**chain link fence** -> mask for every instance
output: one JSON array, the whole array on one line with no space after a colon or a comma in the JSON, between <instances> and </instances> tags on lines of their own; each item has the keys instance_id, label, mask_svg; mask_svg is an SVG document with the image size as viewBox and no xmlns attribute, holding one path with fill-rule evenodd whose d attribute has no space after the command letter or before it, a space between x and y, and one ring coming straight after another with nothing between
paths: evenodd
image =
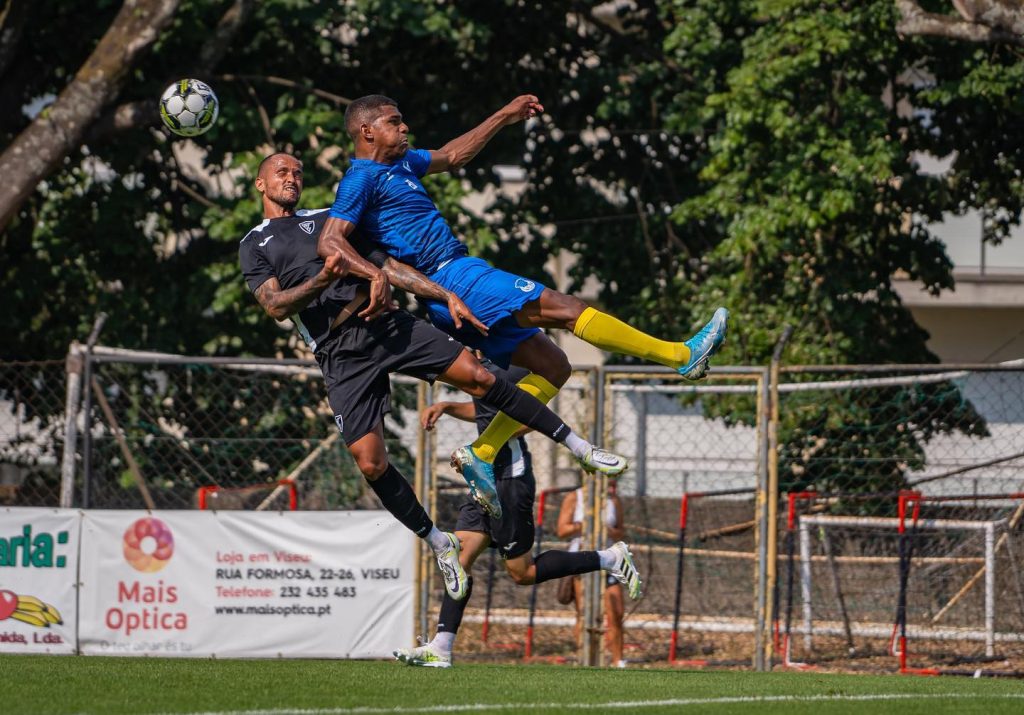
<instances>
[{"instance_id":1,"label":"chain link fence","mask_svg":"<svg viewBox=\"0 0 1024 715\"><path fill-rule=\"evenodd\" d=\"M58 504L60 491L60 464L64 441L65 361L0 362L0 506L51 506Z\"/></svg>"},{"instance_id":2,"label":"chain link fence","mask_svg":"<svg viewBox=\"0 0 1024 715\"><path fill-rule=\"evenodd\" d=\"M627 605L624 621L627 660L636 663L674 662L694 664L751 665L755 646L758 584L756 549L759 538L754 496L767 477L764 426L765 370L718 369L697 385L665 371L628 368L603 369L604 400L604 432L610 447L629 457L634 466L621 481L619 492L623 501L626 530L645 583L644 599Z\"/></svg>"},{"instance_id":3,"label":"chain link fence","mask_svg":"<svg viewBox=\"0 0 1024 715\"><path fill-rule=\"evenodd\" d=\"M735 666L958 670L966 664L1006 673L1024 670L1024 543L1024 364L984 366L875 366L718 369L696 386L660 368L610 367L577 370L551 406L578 432L630 459L632 467L617 484L627 533L646 585L643 600L625 603L625 658L632 663ZM98 349L79 371L55 362L0 363L0 502L13 505L181 509L205 507L291 509L289 482L295 485L298 509L378 508L334 427L316 364L302 361L186 358ZM490 659L531 658L595 664L603 658L602 579L584 579L580 609L556 601L557 582L522 588L505 575L501 560L486 552L473 568L474 592L457 649L463 657ZM476 438L475 425L445 418L428 434L419 429L418 410L433 400L469 399L446 388L398 378L393 381L394 412L386 419L390 457L418 488L437 523L450 528L468 492L447 461L452 450ZM565 548L555 535L559 508L567 493L583 486L585 548L603 546L605 482L582 475L567 451L545 439L528 435L538 489L538 549ZM431 634L442 586L424 548L419 561L418 630ZM65 406L78 383L80 408L66 421ZM63 454L69 428L75 449Z\"/></svg>"}]
</instances>

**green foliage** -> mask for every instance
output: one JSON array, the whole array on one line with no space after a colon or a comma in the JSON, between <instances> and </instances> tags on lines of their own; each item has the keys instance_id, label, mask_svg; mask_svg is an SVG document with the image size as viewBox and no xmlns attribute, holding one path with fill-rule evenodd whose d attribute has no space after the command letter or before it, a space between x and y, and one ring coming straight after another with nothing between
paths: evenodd
<instances>
[{"instance_id":1,"label":"green foliage","mask_svg":"<svg viewBox=\"0 0 1024 715\"><path fill-rule=\"evenodd\" d=\"M784 324L797 326L786 360L799 363L928 362L936 360L893 287L893 275L905 275L933 292L952 287L951 263L926 226L946 213L983 209L990 240L1000 241L1020 219L1024 69L1014 48L897 37L893 0L824 3L807 0L637 0L632 8L504 0L359 0L342 4L300 0L260 1L208 79L221 97L218 126L197 141L202 167L231 180L198 177L182 150L191 145L151 126L93 136L35 196L3 238L3 357L59 357L101 309L112 315L102 341L132 347L210 354L290 354L295 343L260 312L237 273L236 242L260 217L250 182L255 165L271 146L296 151L306 163L306 207L327 205L349 155L339 107L321 92L351 97L380 91L398 100L420 147L439 147L524 90L538 95L548 111L543 123L505 130L460 175L432 178L428 188L471 249L540 280L546 258L565 249L576 254L571 290L596 277L604 307L650 332L668 337L687 335L720 303L730 307L735 325L722 362L765 365ZM0 81L6 98L0 128L7 140L28 121L16 108L62 87L94 45L119 5L45 0L32 6L33 41ZM187 75L228 1L188 0L152 53L136 68L120 99L154 101L168 81ZM466 193L498 183L491 167L502 162L522 166L527 179L521 196L497 198L483 218L460 209ZM917 153L956 154L952 169L941 177L918 173ZM971 429L973 415L953 409L933 419L936 429Z\"/></svg>"}]
</instances>

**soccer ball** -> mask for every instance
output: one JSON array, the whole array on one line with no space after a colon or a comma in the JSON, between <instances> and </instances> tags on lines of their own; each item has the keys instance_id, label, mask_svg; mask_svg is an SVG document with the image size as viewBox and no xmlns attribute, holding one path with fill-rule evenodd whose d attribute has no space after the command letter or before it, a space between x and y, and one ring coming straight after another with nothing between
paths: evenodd
<instances>
[{"instance_id":1,"label":"soccer ball","mask_svg":"<svg viewBox=\"0 0 1024 715\"><path fill-rule=\"evenodd\" d=\"M160 112L162 120L166 127L176 134L188 137L200 135L210 129L216 121L219 110L218 99L210 86L203 82L195 79L182 79L169 86L164 92L160 100Z\"/></svg>"}]
</instances>

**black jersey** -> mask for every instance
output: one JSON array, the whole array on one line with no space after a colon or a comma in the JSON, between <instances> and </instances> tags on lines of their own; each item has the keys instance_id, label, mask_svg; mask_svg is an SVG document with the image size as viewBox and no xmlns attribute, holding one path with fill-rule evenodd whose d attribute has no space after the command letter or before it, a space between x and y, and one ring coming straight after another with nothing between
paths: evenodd
<instances>
[{"instance_id":1,"label":"black jersey","mask_svg":"<svg viewBox=\"0 0 1024 715\"><path fill-rule=\"evenodd\" d=\"M511 439L501 448L495 458L494 465L495 477L502 478L518 477L532 468L532 458L524 438L520 437ZM482 433L497 415L499 411L489 404L474 398L476 424L479 433ZM481 361L484 367L496 375L504 377L516 383L530 373L526 370L515 365L506 370L498 366L489 360L485 359Z\"/></svg>"},{"instance_id":2,"label":"black jersey","mask_svg":"<svg viewBox=\"0 0 1024 715\"><path fill-rule=\"evenodd\" d=\"M265 220L247 233L240 243L239 256L242 271L249 288L253 293L269 279L276 277L282 289L293 288L314 277L323 269L324 261L317 253L318 238L328 215L328 208L310 210L298 210L294 215ZM357 287L368 284L365 279L347 276L334 282L297 314L290 316L308 346L315 352L319 343L328 335L332 321L338 314L356 295ZM349 240L362 255L379 265L385 256L382 251L369 251L367 246L354 237Z\"/></svg>"}]
</instances>

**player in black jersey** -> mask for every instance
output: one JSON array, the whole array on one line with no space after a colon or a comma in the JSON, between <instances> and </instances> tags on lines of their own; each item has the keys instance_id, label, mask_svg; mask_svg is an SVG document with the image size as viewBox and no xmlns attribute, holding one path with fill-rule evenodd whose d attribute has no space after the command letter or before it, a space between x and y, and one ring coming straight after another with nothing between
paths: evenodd
<instances>
[{"instance_id":1,"label":"player in black jersey","mask_svg":"<svg viewBox=\"0 0 1024 715\"><path fill-rule=\"evenodd\" d=\"M566 576L587 573L603 569L613 578L626 585L635 599L641 595L641 581L627 545L621 541L602 551L544 551L534 560L531 552L536 538L533 516L536 487L531 455L521 431L499 450L494 462L496 480L504 509L500 519L492 519L474 501L468 500L460 506L455 531L461 546L460 561L468 574L479 556L489 547L497 549L511 578L519 585L530 585ZM446 668L451 666L453 645L472 591L472 578L469 578L466 598L459 602L444 595L440 609L436 634L431 641L415 648L394 650L395 658L409 665ZM443 414L475 424L481 434L498 414L492 407L478 400L470 402L439 402L424 409L420 415L423 429L431 430ZM484 359L484 367L515 382L528 374L527 370L513 366L506 370Z\"/></svg>"},{"instance_id":2,"label":"player in black jersey","mask_svg":"<svg viewBox=\"0 0 1024 715\"><path fill-rule=\"evenodd\" d=\"M453 316L478 324L462 302L409 267L383 261L384 271L354 250L322 259L317 253L317 241L327 215L327 210L296 210L303 187L302 162L287 153L276 153L262 161L255 184L262 197L264 221L246 234L239 246L242 273L264 311L276 319L291 318L313 352L323 374L334 419L359 468L383 504L404 525L431 544L444 576L446 589L453 599L461 600L466 594L466 575L458 559L458 539L436 528L405 478L389 462L383 436L383 416L390 411L390 373L397 372L432 382L438 378L489 404L560 443L577 436L561 419L535 398L503 378L496 378L453 338L394 306L390 293L391 282L418 295L448 302ZM489 506L498 505L497 494L480 495L481 485L470 484L476 498ZM376 310L363 308L374 294ZM374 249L360 246L371 257Z\"/></svg>"}]
</instances>

